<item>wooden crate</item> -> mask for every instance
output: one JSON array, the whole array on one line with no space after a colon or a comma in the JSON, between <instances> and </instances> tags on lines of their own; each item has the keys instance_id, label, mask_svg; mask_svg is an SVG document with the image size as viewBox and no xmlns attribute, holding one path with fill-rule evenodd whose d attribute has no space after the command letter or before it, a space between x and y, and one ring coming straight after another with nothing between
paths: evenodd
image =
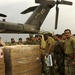
<instances>
[{"instance_id":1,"label":"wooden crate","mask_svg":"<svg viewBox=\"0 0 75 75\"><path fill-rule=\"evenodd\" d=\"M13 72L13 75L42 75L42 71L41 68L36 68L35 70L23 71L17 72Z\"/></svg>"},{"instance_id":2,"label":"wooden crate","mask_svg":"<svg viewBox=\"0 0 75 75\"><path fill-rule=\"evenodd\" d=\"M16 46L8 46L3 48L4 53L5 63L6 75L18 75L19 72L19 75L20 75L21 72L22 74L23 75L29 75L31 74L26 72L32 71L30 72L33 74L33 71L36 70L38 70L35 72L34 73L36 73L38 71L38 72L37 75L41 74L41 70L40 71L37 69L41 69L42 66L41 67L40 53L40 49L38 45L20 45Z\"/></svg>"},{"instance_id":3,"label":"wooden crate","mask_svg":"<svg viewBox=\"0 0 75 75\"><path fill-rule=\"evenodd\" d=\"M4 47L0 47L0 64L3 64L4 62L4 53L2 49Z\"/></svg>"},{"instance_id":4,"label":"wooden crate","mask_svg":"<svg viewBox=\"0 0 75 75\"><path fill-rule=\"evenodd\" d=\"M0 47L0 75L5 75L5 68L4 57L3 49L2 48L4 47Z\"/></svg>"},{"instance_id":5,"label":"wooden crate","mask_svg":"<svg viewBox=\"0 0 75 75\"><path fill-rule=\"evenodd\" d=\"M0 73L4 72L5 74L5 67L4 63L2 64L0 64Z\"/></svg>"}]
</instances>

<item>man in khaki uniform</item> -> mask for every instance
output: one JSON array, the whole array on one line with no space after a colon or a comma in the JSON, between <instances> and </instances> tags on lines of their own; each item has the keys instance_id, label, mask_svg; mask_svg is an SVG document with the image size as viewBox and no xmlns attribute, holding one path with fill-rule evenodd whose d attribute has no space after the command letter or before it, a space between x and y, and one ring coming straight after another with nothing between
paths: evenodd
<instances>
[{"instance_id":1,"label":"man in khaki uniform","mask_svg":"<svg viewBox=\"0 0 75 75\"><path fill-rule=\"evenodd\" d=\"M75 75L75 40L71 35L71 30L70 29L66 29L64 32L67 39L66 38L65 45L65 71L66 75Z\"/></svg>"}]
</instances>

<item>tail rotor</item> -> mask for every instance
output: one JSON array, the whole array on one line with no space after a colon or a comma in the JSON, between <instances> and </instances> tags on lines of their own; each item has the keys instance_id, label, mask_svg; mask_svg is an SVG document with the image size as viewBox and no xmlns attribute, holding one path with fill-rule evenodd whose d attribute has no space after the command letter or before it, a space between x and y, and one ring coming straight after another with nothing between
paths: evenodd
<instances>
[{"instance_id":1,"label":"tail rotor","mask_svg":"<svg viewBox=\"0 0 75 75\"><path fill-rule=\"evenodd\" d=\"M57 29L58 22L59 10L58 4L70 5L74 4L72 2L68 1L61 0L61 1L58 0L55 2L56 6L56 12L55 25L55 29Z\"/></svg>"}]
</instances>

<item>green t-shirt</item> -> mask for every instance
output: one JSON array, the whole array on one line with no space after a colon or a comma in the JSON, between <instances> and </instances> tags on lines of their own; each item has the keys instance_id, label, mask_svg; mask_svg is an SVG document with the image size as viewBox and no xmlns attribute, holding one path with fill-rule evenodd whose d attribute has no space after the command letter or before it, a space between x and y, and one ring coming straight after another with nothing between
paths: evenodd
<instances>
[{"instance_id":1,"label":"green t-shirt","mask_svg":"<svg viewBox=\"0 0 75 75\"><path fill-rule=\"evenodd\" d=\"M65 54L70 54L74 53L75 45L75 39L71 37L71 38L66 40L65 43Z\"/></svg>"}]
</instances>

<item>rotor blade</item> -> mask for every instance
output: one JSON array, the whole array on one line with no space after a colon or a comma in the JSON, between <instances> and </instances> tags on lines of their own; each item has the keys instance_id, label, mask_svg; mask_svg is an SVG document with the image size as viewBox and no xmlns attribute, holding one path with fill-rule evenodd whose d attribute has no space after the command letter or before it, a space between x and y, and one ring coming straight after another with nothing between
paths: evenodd
<instances>
[{"instance_id":1,"label":"rotor blade","mask_svg":"<svg viewBox=\"0 0 75 75\"><path fill-rule=\"evenodd\" d=\"M55 25L55 29L57 29L58 20L59 10L58 6L56 6L56 14Z\"/></svg>"},{"instance_id":2,"label":"rotor blade","mask_svg":"<svg viewBox=\"0 0 75 75\"><path fill-rule=\"evenodd\" d=\"M74 4L73 3L69 1L65 1L61 0L60 4L70 5Z\"/></svg>"},{"instance_id":3,"label":"rotor blade","mask_svg":"<svg viewBox=\"0 0 75 75\"><path fill-rule=\"evenodd\" d=\"M54 5L55 3L55 1L53 0L35 0L35 3L45 4L50 5Z\"/></svg>"},{"instance_id":4,"label":"rotor blade","mask_svg":"<svg viewBox=\"0 0 75 75\"><path fill-rule=\"evenodd\" d=\"M0 16L3 17L7 17L7 15L0 13Z\"/></svg>"},{"instance_id":5,"label":"rotor blade","mask_svg":"<svg viewBox=\"0 0 75 75\"><path fill-rule=\"evenodd\" d=\"M35 7L31 7L27 9L22 12L21 13L21 14L25 14L33 11L39 6L33 6Z\"/></svg>"}]
</instances>

